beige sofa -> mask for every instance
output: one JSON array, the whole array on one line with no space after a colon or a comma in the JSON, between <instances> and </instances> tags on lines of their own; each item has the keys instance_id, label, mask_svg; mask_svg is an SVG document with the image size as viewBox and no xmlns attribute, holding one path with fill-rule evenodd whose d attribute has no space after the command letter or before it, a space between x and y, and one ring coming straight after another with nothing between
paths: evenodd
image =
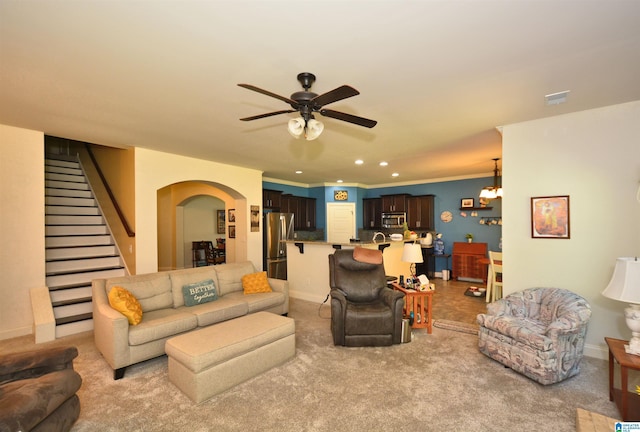
<instances>
[{"instance_id":1,"label":"beige sofa","mask_svg":"<svg viewBox=\"0 0 640 432\"><path fill-rule=\"evenodd\" d=\"M92 281L93 303L94 337L97 348L114 371L114 379L121 379L127 366L165 354L165 342L173 336L259 311L266 311L282 315L288 314L289 304L289 289L287 281L268 278L272 293L244 294L241 279L244 275L256 272L252 262L242 262L106 279L96 279ZM143 311L142 321L137 325L130 325L126 317L111 307L108 298L109 290L115 286L120 286L128 290L138 299ZM218 295L218 300L189 307L185 306L182 290L183 285L201 282L210 279L214 281Z\"/></svg>"}]
</instances>

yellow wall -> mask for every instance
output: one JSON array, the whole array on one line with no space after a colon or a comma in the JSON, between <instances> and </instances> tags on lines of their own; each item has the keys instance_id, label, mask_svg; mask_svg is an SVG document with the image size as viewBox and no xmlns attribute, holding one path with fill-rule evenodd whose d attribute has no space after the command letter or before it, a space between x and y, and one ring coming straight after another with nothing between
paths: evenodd
<instances>
[{"instance_id":1,"label":"yellow wall","mask_svg":"<svg viewBox=\"0 0 640 432\"><path fill-rule=\"evenodd\" d=\"M215 185L233 199L233 205L236 210L236 239L227 239L227 258L230 262L248 260L252 261L257 269L262 269L262 232L250 232L250 205L262 205L262 175L260 171L144 149L137 147L135 161L136 183L135 187L136 203L136 265L138 274L155 272L158 268L158 217L157 213L158 191L167 186L187 181L196 181Z\"/></svg>"},{"instance_id":2,"label":"yellow wall","mask_svg":"<svg viewBox=\"0 0 640 432\"><path fill-rule=\"evenodd\" d=\"M159 247L158 270L167 270L186 267L191 267L191 261L185 263L183 258L185 255L183 241L181 234L178 230L182 222L178 220L180 212L176 213L176 208L188 198L200 195L212 196L221 199L227 209L235 207L235 199L227 193L220 189L221 185L214 185L206 183L189 181L170 185L159 190L158 195L158 243ZM227 243L228 262L235 257L235 242L232 238ZM216 228L214 219L212 218L212 229ZM225 235L219 235L216 237L225 237Z\"/></svg>"},{"instance_id":3,"label":"yellow wall","mask_svg":"<svg viewBox=\"0 0 640 432\"><path fill-rule=\"evenodd\" d=\"M44 220L44 133L0 125L0 281L0 340L32 333L33 322L30 299L30 289L45 286L45 243Z\"/></svg>"},{"instance_id":4,"label":"yellow wall","mask_svg":"<svg viewBox=\"0 0 640 432\"><path fill-rule=\"evenodd\" d=\"M605 358L605 336L627 339L631 336L623 317L624 304L605 298L601 294L611 277L617 256L640 256L640 204L635 198L640 182L640 101L629 103L506 126L503 131L503 184L505 197L502 204L503 220L504 286L505 294L531 287L557 287L569 289L585 297L592 306L592 317L588 328L586 352L590 355ZM530 197L555 195L570 195L570 239L532 239L530 225Z\"/></svg>"}]
</instances>

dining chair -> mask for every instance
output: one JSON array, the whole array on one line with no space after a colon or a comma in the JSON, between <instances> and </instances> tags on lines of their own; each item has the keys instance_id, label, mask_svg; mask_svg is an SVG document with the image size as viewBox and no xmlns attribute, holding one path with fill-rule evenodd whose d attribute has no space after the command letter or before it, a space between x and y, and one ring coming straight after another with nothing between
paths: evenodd
<instances>
[{"instance_id":1,"label":"dining chair","mask_svg":"<svg viewBox=\"0 0 640 432\"><path fill-rule=\"evenodd\" d=\"M503 282L502 278L503 274L502 263L502 252L489 251L489 257L490 263L489 267L491 288L487 290L486 297L487 295L487 302L491 301L492 302L502 298L502 292ZM491 297L491 300L488 298Z\"/></svg>"}]
</instances>

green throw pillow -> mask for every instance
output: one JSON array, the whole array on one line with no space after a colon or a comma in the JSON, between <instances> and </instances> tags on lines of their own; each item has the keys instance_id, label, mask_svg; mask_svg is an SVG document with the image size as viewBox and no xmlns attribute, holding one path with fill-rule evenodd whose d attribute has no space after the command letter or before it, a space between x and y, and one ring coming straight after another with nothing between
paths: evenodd
<instances>
[{"instance_id":1,"label":"green throw pillow","mask_svg":"<svg viewBox=\"0 0 640 432\"><path fill-rule=\"evenodd\" d=\"M184 285L182 289L184 300L186 306L192 306L208 302L217 300L218 296L214 282L211 278L200 282Z\"/></svg>"}]
</instances>

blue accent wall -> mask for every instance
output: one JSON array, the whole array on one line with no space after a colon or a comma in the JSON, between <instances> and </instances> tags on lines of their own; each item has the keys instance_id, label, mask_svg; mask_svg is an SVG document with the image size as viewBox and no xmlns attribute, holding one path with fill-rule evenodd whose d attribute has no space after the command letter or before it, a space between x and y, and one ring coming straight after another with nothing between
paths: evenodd
<instances>
[{"instance_id":1,"label":"blue accent wall","mask_svg":"<svg viewBox=\"0 0 640 432\"><path fill-rule=\"evenodd\" d=\"M263 182L263 187L267 189L281 190L285 193L296 195L316 198L316 217L318 229L326 229L326 202L335 202L334 197L335 190L348 190L348 202L356 203L356 219L358 228L362 228L362 199L379 197L383 195L406 193L413 195L434 195L434 208L435 228L437 233L442 233L442 237L445 243L445 253L451 253L453 242L466 241L465 234L470 233L474 235L474 242L487 242L489 250L499 251L500 247L502 230L500 225L483 225L479 223L481 218L490 219L502 218L502 200L493 200L488 205L492 210L477 210L477 217L471 217L471 210L466 210L466 218L461 215L461 198L474 198L475 207L479 207L478 194L483 187L493 184L493 177L482 178L390 187L368 189L346 186L333 186L308 188L291 186L268 182ZM454 219L449 223L442 222L439 215L446 210L451 211ZM438 260L436 272L444 268L444 260Z\"/></svg>"}]
</instances>

